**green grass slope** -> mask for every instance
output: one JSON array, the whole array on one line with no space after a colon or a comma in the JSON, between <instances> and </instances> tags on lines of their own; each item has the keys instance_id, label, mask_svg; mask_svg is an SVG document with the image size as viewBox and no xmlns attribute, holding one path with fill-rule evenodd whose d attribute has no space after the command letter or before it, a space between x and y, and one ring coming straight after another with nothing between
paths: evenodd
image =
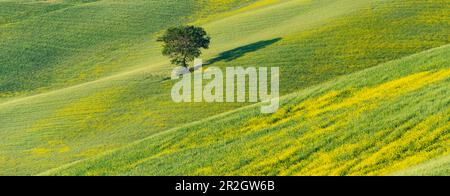
<instances>
[{"instance_id":1,"label":"green grass slope","mask_svg":"<svg viewBox=\"0 0 450 196\"><path fill-rule=\"evenodd\" d=\"M450 82L450 46L446 46L394 61L360 72L284 97L282 109L272 115L260 115L258 105L242 109L230 114L225 114L200 122L153 136L123 148L86 161L76 163L42 174L46 175L386 175L450 153L450 95L448 89ZM445 159L444 163L432 164L448 175Z\"/></svg>"},{"instance_id":2,"label":"green grass slope","mask_svg":"<svg viewBox=\"0 0 450 196\"><path fill-rule=\"evenodd\" d=\"M13 3L17 8L16 12L23 12L28 13L29 9L46 6L51 7L57 6L61 9L53 10L38 15L0 26L1 30L1 48L0 52L1 68L0 90L3 96L12 96L53 86L64 86L98 77L110 71L120 69L116 66L131 66L124 62L120 64L111 63L111 58L119 56L136 42L145 41L143 36L148 36L164 28L177 23L190 14L189 1L182 1L186 4L169 1L130 1L125 3L118 1L89 1L85 3L80 3L69 1L31 1L20 3ZM173 10L181 15L162 20L169 10ZM11 10L10 6L1 5L1 9ZM128 56L129 60L132 61L133 56ZM12 2L1 3L10 5Z\"/></svg>"},{"instance_id":3,"label":"green grass slope","mask_svg":"<svg viewBox=\"0 0 450 196\"><path fill-rule=\"evenodd\" d=\"M102 79L36 95L11 99L0 104L0 134L3 138L1 142L0 163L0 174L30 174L56 167L61 164L90 157L106 150L120 146L171 127L210 115L214 108L203 111L204 106L185 108L172 104L166 92L170 84L161 83L162 79L168 75L155 75L154 67L161 66L151 58L152 52L145 56L146 51L136 54L134 50L126 50L129 55L140 55L139 60L147 62L144 66L124 71ZM124 5L115 5L133 14L150 14L156 6L139 11L134 10ZM184 117L172 118L173 113L163 112L167 109L177 113L195 112L201 114L192 118L188 113ZM2 72L2 76L9 77L17 77L17 75ZM156 46L148 43L132 47L149 47ZM23 74L37 75L27 70L23 70ZM55 30L61 33L69 33L65 29ZM116 53L112 52L106 52L111 57L115 57ZM146 1L144 2L163 3L167 1ZM170 14L170 11L162 10L162 14ZM64 80L70 78L66 75L61 75ZM129 33L134 33L134 29L128 29ZM142 6L136 5L130 0L131 6ZM164 21L160 17L153 20ZM149 37L150 42L154 42L153 37ZM118 24L114 24L109 28L114 28ZM90 69L87 64L83 69ZM193 18L197 11L193 10ZM141 20L149 20L149 18L141 18ZM41 29L36 23L35 28ZM234 4L227 8L232 9ZM75 75L80 73L74 70ZM180 3L179 7L185 6ZM82 7L78 9L89 9ZM122 1L112 1L118 3ZM90 24L95 29L94 24ZM27 43L17 43L23 45ZM67 25L74 22L70 21Z\"/></svg>"},{"instance_id":4,"label":"green grass slope","mask_svg":"<svg viewBox=\"0 0 450 196\"><path fill-rule=\"evenodd\" d=\"M279 66L283 75L281 79L281 89L285 94L350 73L413 54L450 43L450 24L446 21L450 21L449 5L443 1L328 1L290 1L244 13L205 25L208 30L213 33L215 39L222 40L235 40L230 44L241 44L234 47L242 50L242 46L251 52L243 54L231 54L220 52L219 61L212 65L219 66ZM270 41L266 46L259 46L260 41ZM227 42L217 42L219 46L227 45ZM282 40L270 43L278 37ZM250 51L262 47L255 52ZM217 48L214 43L212 48Z\"/></svg>"},{"instance_id":5,"label":"green grass slope","mask_svg":"<svg viewBox=\"0 0 450 196\"><path fill-rule=\"evenodd\" d=\"M394 173L393 175L400 176L450 176L450 155L445 157L429 161L424 163L407 169L399 172Z\"/></svg>"},{"instance_id":6,"label":"green grass slope","mask_svg":"<svg viewBox=\"0 0 450 196\"><path fill-rule=\"evenodd\" d=\"M29 1L0 1L0 98L37 93L81 83L142 66L148 66L163 59L159 53L159 45L155 43L156 34L169 27L186 23L200 17L198 13L210 14L214 12L229 10L246 4L235 0L228 1L220 10L208 7L215 0L204 0L168 1L162 0L152 1L134 0L122 1L114 0L90 1L76 0L38 1L27 0Z\"/></svg>"},{"instance_id":7,"label":"green grass slope","mask_svg":"<svg viewBox=\"0 0 450 196\"><path fill-rule=\"evenodd\" d=\"M205 52L202 58L211 62L211 66L281 66L281 94L287 94L386 62L450 43L448 5L446 1L436 0L431 1L417 0L413 1L369 0L356 1L344 0L326 0L306 1L302 0L258 1L225 1L219 0L187 1L174 5L175 1L120 1L106 0L83 3L79 1L22 1L27 5L49 6L53 3L62 6L49 8L49 13L35 12L29 16L13 16L7 24L1 25L0 40L2 67L0 77L1 93L11 97L0 104L0 174L32 175L76 161L83 160L147 137L241 107L247 104L174 104L170 97L170 89L174 81L164 81L172 67L167 64L168 60L160 55L159 45L154 42L154 37L165 27L184 22L190 22L204 26L213 38L211 49ZM34 38L21 38L30 28L34 31ZM30 96L24 96L37 91L42 93ZM169 15L173 20L163 22ZM59 61L46 60L47 56ZM197 6L195 10L183 11ZM35 66L41 62L42 69ZM16 9L26 9L21 5Z\"/></svg>"}]
</instances>

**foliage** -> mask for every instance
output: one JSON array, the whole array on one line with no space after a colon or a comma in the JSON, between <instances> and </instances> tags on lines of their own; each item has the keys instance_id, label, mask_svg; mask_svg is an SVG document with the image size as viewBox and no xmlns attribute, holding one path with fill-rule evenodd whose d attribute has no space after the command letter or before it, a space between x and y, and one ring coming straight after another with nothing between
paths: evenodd
<instances>
[{"instance_id":1,"label":"foliage","mask_svg":"<svg viewBox=\"0 0 450 196\"><path fill-rule=\"evenodd\" d=\"M188 67L188 62L190 62L201 55L201 49L208 49L210 42L210 38L204 29L200 27L190 26L181 26L179 27L169 28L164 35L158 38L158 41L164 43L163 46L162 54L171 58L171 62L176 65L179 65L183 67Z\"/></svg>"}]
</instances>

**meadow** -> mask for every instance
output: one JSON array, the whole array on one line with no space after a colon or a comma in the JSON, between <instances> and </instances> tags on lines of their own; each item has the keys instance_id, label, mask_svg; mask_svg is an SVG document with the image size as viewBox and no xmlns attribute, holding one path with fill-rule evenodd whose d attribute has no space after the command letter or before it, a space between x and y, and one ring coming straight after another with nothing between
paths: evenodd
<instances>
[{"instance_id":1,"label":"meadow","mask_svg":"<svg viewBox=\"0 0 450 196\"><path fill-rule=\"evenodd\" d=\"M421 163L430 159L447 155L450 151L449 139L450 135L450 98L448 88L450 81L450 67L448 63L450 51L450 45L391 62L329 82L283 97L283 108L273 115L261 115L257 106L247 107L225 115L221 115L181 128L155 135L125 147L91 159L52 170L41 175L388 175ZM444 172L448 171L448 157L437 163L428 163Z\"/></svg>"},{"instance_id":2,"label":"meadow","mask_svg":"<svg viewBox=\"0 0 450 196\"><path fill-rule=\"evenodd\" d=\"M392 175L399 176L448 176L450 172L450 156L440 158L431 160L413 167L397 172L396 172Z\"/></svg>"},{"instance_id":3,"label":"meadow","mask_svg":"<svg viewBox=\"0 0 450 196\"><path fill-rule=\"evenodd\" d=\"M196 174L257 175L376 175L389 174L448 154L448 111L442 111L448 108L448 47L441 47L450 43L450 15L448 2L444 0L362 0L357 2L348 0L225 0L149 1L139 0L67 1L19 1L1 0L0 6L0 175L74 174L79 175L160 175ZM210 66L279 66L281 70L281 94L285 95L283 109L273 116L261 116L246 103L208 104L204 103L174 104L170 97L170 89L175 81L167 81L172 67L160 53L160 46L154 40L167 27L187 23L203 26L212 36L211 49L204 52L203 59ZM432 149L413 148L401 158L394 149L408 151L412 140L430 132L438 134L440 139L432 138L423 142ZM268 142L265 147L253 152L255 146ZM220 170L213 168L213 164L227 166ZM418 135L404 135L411 130ZM319 169L319 163L330 162ZM432 127L426 131L420 127Z\"/></svg>"}]
</instances>

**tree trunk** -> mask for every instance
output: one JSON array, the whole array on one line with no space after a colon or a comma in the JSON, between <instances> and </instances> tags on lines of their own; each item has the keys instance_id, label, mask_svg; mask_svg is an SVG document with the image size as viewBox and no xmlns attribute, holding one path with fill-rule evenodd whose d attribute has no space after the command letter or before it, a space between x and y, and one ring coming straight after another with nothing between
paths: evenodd
<instances>
[{"instance_id":1,"label":"tree trunk","mask_svg":"<svg viewBox=\"0 0 450 196\"><path fill-rule=\"evenodd\" d=\"M192 72L191 68L190 70L187 62L187 55L185 55L183 59L182 66L187 69L190 71L188 72Z\"/></svg>"}]
</instances>

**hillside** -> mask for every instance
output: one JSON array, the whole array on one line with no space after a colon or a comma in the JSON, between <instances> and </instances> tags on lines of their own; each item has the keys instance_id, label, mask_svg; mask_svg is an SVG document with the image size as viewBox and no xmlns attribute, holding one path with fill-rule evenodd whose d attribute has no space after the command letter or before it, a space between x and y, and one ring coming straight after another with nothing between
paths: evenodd
<instances>
[{"instance_id":1,"label":"hillside","mask_svg":"<svg viewBox=\"0 0 450 196\"><path fill-rule=\"evenodd\" d=\"M230 114L222 115L185 127L176 129L148 138L119 150L111 152L93 159L77 163L46 173L52 175L386 175L450 153L450 93L448 89L450 82L450 45L361 71L283 98L283 109L272 115L260 115L258 107L244 108ZM430 163L413 170L417 174L426 174L428 167L438 168L442 175L448 175L448 157L437 163Z\"/></svg>"},{"instance_id":2,"label":"hillside","mask_svg":"<svg viewBox=\"0 0 450 196\"><path fill-rule=\"evenodd\" d=\"M392 175L403 176L449 176L450 174L450 156L446 156L446 157L435 159L407 169L395 173Z\"/></svg>"},{"instance_id":3,"label":"hillside","mask_svg":"<svg viewBox=\"0 0 450 196\"><path fill-rule=\"evenodd\" d=\"M170 89L174 81L166 81L173 66L168 66L168 59L160 55L160 46L155 41L156 36L169 26L188 23L204 26L213 38L211 48L201 57L212 66L280 66L282 76L280 89L283 96L300 91L300 95L313 97L327 91L328 86L341 90L342 81L337 78L418 53L449 44L450 15L447 0L359 0L258 0L204 0L170 1L118 0L84 1L65 0L55 1L18 1L0 0L0 164L0 175L34 175L78 161L86 160L152 136L159 139L154 145L152 139L146 140L133 150L152 161L151 153L173 154L153 147L160 141L173 142L170 134L176 133L180 136L182 131L167 131L194 129L188 125L197 122L206 122L212 116L223 114L225 120L240 120L238 116L225 113L249 105L240 103L214 104L199 103L193 104L174 104L170 97ZM360 73L346 77L357 77L349 83L361 87L376 84L418 72L416 68L408 66L408 70L394 69L401 72L398 76L385 76L393 73L383 72L367 78ZM130 174L140 175L138 170L144 170L142 174L162 174L152 170L164 171L151 166L144 168L134 162L136 168L129 166ZM257 114L252 110L244 110L242 118L256 118L252 121L256 124L268 118ZM131 160L121 159L116 163L111 163L108 157L98 158L106 162L101 164L120 164L142 158L123 154ZM436 64L430 63L430 68L422 65L422 71L446 67L445 63ZM383 124L363 122L371 129L387 129ZM97 169L92 173L111 174L125 174L120 171L105 172ZM195 173L189 167L173 173ZM350 91L336 92L338 97L357 92ZM398 111L391 111L385 120L393 119ZM228 145L222 137L208 138ZM289 138L285 144L273 147L289 149ZM225 150L231 150L245 145L229 145ZM216 173L238 174L233 169ZM318 128L327 123L330 119L313 126ZM207 135L211 132L206 125L202 127ZM419 118L436 113L431 110ZM296 174L272 171L263 173ZM355 132L341 133L344 138ZM253 159L237 160L245 164ZM81 174L88 171L81 169L74 173ZM449 107L436 102L435 109L441 106ZM254 127L255 131L263 131L262 127ZM435 157L443 154L436 153L427 158ZM439 49L440 53L445 53L447 49ZM426 161L425 157L415 162ZM171 157L178 160L184 157ZM212 157L204 161L217 159ZM443 82L435 81L436 85ZM257 140L248 144L253 145Z\"/></svg>"},{"instance_id":4,"label":"hillside","mask_svg":"<svg viewBox=\"0 0 450 196\"><path fill-rule=\"evenodd\" d=\"M19 1L9 0L0 2L0 98L29 95L82 83L145 66L152 66L153 63L164 60L159 53L159 45L155 43L156 35L169 27L183 24L199 19L201 13L205 15L233 9L248 4L251 0L243 1L231 0L219 7L210 6L218 0L154 1L132 0L125 1L109 0L69 0L47 1L23 0Z\"/></svg>"}]
</instances>

